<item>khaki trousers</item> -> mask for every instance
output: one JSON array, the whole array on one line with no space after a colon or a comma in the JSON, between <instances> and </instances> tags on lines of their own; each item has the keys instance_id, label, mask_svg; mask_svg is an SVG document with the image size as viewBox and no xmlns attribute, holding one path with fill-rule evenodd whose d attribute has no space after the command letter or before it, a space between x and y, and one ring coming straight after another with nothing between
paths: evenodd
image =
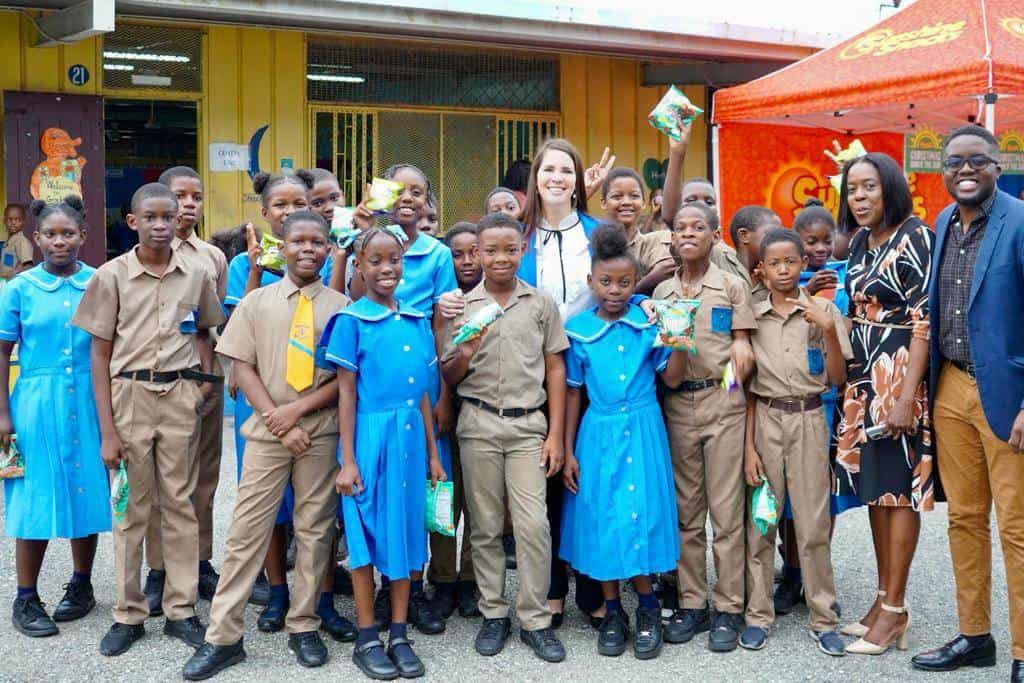
<instances>
[{"instance_id":1,"label":"khaki trousers","mask_svg":"<svg viewBox=\"0 0 1024 683\"><path fill-rule=\"evenodd\" d=\"M451 583L457 580L473 582L475 578L472 557L472 550L470 516L465 504L465 494L462 469L457 439L451 438L453 472L449 473L454 489L453 512L456 529L458 527L460 515L465 522L461 544L461 557L457 559L457 537L452 537L437 533L429 534L430 554L429 580L433 583Z\"/></svg>"},{"instance_id":2,"label":"khaki trousers","mask_svg":"<svg viewBox=\"0 0 1024 683\"><path fill-rule=\"evenodd\" d=\"M212 560L213 542L213 509L215 495L219 482L222 448L223 418L223 386L215 386L211 398L210 412L201 419L200 423L196 458L197 480L192 500L198 522L199 561L208 561ZM160 532L161 516L157 506L151 515L146 537L146 559L149 567L156 570L165 569Z\"/></svg>"},{"instance_id":3,"label":"khaki trousers","mask_svg":"<svg viewBox=\"0 0 1024 683\"><path fill-rule=\"evenodd\" d=\"M289 634L316 631L321 624L316 609L322 580L331 562L334 523L338 500L334 485L338 467L336 457L339 437L336 433L313 438L311 447L300 456L295 456L278 442L248 441L235 506L227 539L218 587L210 608L210 620L205 640L211 644L224 646L237 643L244 633L244 611L256 578L262 568L286 484L291 481L295 494L293 522L297 547L294 582L286 624Z\"/></svg>"},{"instance_id":4,"label":"khaki trousers","mask_svg":"<svg viewBox=\"0 0 1024 683\"><path fill-rule=\"evenodd\" d=\"M991 615L991 545L990 514L994 502L1005 566L1008 591L1013 659L1024 659L1024 454L1018 454L992 432L984 415L976 381L948 362L940 373L933 414L937 444L937 458L942 484L948 498L949 540L956 585L960 632L966 636L990 633Z\"/></svg>"},{"instance_id":5,"label":"khaki trousers","mask_svg":"<svg viewBox=\"0 0 1024 683\"><path fill-rule=\"evenodd\" d=\"M771 408L757 400L756 413L755 447L761 459L766 477L779 505L779 515L788 492L792 512L811 630L820 632L834 629L839 620L831 608L836 598L830 550L830 468L827 447L827 432L822 408L806 412L790 413ZM774 560L777 526L770 527L767 534L762 535L748 513L747 518L747 625L768 629L774 621Z\"/></svg>"},{"instance_id":6,"label":"khaki trousers","mask_svg":"<svg viewBox=\"0 0 1024 683\"><path fill-rule=\"evenodd\" d=\"M194 465L198 431L197 406L202 396L196 382L182 379L164 385L115 378L111 381L112 403L115 426L123 445L130 491L125 517L113 527L117 599L112 611L114 621L125 624L142 624L150 613L141 585L142 546L153 511L159 506L163 544L168 550L165 567L167 572L162 605L167 620L182 620L194 615L198 576L198 530L195 512L191 500L195 488L197 471Z\"/></svg>"},{"instance_id":7,"label":"khaki trousers","mask_svg":"<svg viewBox=\"0 0 1024 683\"><path fill-rule=\"evenodd\" d=\"M547 434L547 421L541 410L519 418L503 418L465 402L460 412L457 429L467 502L472 522L471 535L473 562L481 595L479 605L485 619L508 617L509 604L504 594L506 572L504 551L501 540L504 527L506 495L516 538L516 553L520 586L516 609L522 628L534 630L550 627L551 615L547 602L552 556L550 527L547 519L545 470L540 465L543 442Z\"/></svg>"},{"instance_id":8,"label":"khaki trousers","mask_svg":"<svg viewBox=\"0 0 1024 683\"><path fill-rule=\"evenodd\" d=\"M677 564L680 607L687 609L700 609L706 607L708 594L706 571L707 542L705 524L709 513L713 532L713 554L718 581L712 593L712 606L719 612L741 614L744 608L744 530L745 484L743 472L743 456L745 425L745 398L742 391L729 393L716 386L695 392L676 392L668 395L663 403L673 465L680 532L680 556Z\"/></svg>"}]
</instances>

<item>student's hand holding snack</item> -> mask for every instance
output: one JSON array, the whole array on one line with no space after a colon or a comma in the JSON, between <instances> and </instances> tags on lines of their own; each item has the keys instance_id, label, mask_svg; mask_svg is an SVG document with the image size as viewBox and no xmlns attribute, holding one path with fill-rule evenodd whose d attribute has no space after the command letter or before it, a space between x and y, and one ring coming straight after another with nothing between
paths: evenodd
<instances>
[{"instance_id":1,"label":"student's hand holding snack","mask_svg":"<svg viewBox=\"0 0 1024 683\"><path fill-rule=\"evenodd\" d=\"M641 309L647 317L647 321L649 324L653 324L657 323L658 317L658 312L653 299L648 298L641 301L639 305Z\"/></svg>"},{"instance_id":2,"label":"student's hand holding snack","mask_svg":"<svg viewBox=\"0 0 1024 683\"><path fill-rule=\"evenodd\" d=\"M448 319L453 319L464 312L466 304L465 300L465 296L461 289L456 289L449 292L443 293L438 302L439 306L439 310L443 318Z\"/></svg>"},{"instance_id":3,"label":"student's hand holding snack","mask_svg":"<svg viewBox=\"0 0 1024 683\"><path fill-rule=\"evenodd\" d=\"M285 433L283 437L279 437L283 446L296 456L301 455L309 449L311 445L311 439L308 433L302 427L296 426Z\"/></svg>"},{"instance_id":4,"label":"student's hand holding snack","mask_svg":"<svg viewBox=\"0 0 1024 683\"><path fill-rule=\"evenodd\" d=\"M748 340L744 339L736 339L732 342L731 349L731 358L736 377L740 383L745 382L753 369L755 361L753 350Z\"/></svg>"},{"instance_id":5,"label":"student's hand holding snack","mask_svg":"<svg viewBox=\"0 0 1024 683\"><path fill-rule=\"evenodd\" d=\"M746 482L749 486L754 487L759 486L764 479L765 475L763 464L759 455L752 444L745 445L744 470L744 474Z\"/></svg>"},{"instance_id":6,"label":"student's hand holding snack","mask_svg":"<svg viewBox=\"0 0 1024 683\"><path fill-rule=\"evenodd\" d=\"M565 461L563 469L563 481L566 488L574 494L578 493L579 473L580 473L578 461L573 453L567 452L565 457Z\"/></svg>"},{"instance_id":7,"label":"student's hand holding snack","mask_svg":"<svg viewBox=\"0 0 1024 683\"><path fill-rule=\"evenodd\" d=\"M483 338L482 335L460 344L457 347L459 353L463 355L468 360L472 358L479 349Z\"/></svg>"},{"instance_id":8,"label":"student's hand holding snack","mask_svg":"<svg viewBox=\"0 0 1024 683\"><path fill-rule=\"evenodd\" d=\"M680 138L677 140L669 135L669 152L670 156L674 156L685 155L692 129L692 121L686 121L680 124Z\"/></svg>"},{"instance_id":9,"label":"student's hand holding snack","mask_svg":"<svg viewBox=\"0 0 1024 683\"><path fill-rule=\"evenodd\" d=\"M560 439L553 438L549 435L545 440L543 445L540 466L546 469L546 477L550 478L560 471L563 465L563 447Z\"/></svg>"},{"instance_id":10,"label":"student's hand holding snack","mask_svg":"<svg viewBox=\"0 0 1024 683\"><path fill-rule=\"evenodd\" d=\"M247 248L247 252L250 269L263 269L259 263L259 259L263 252L254 227L250 221L245 227Z\"/></svg>"},{"instance_id":11,"label":"student's hand holding snack","mask_svg":"<svg viewBox=\"0 0 1024 683\"><path fill-rule=\"evenodd\" d=\"M353 496L362 492L364 488L358 466L353 462L343 465L336 478L336 490L340 495Z\"/></svg>"},{"instance_id":12,"label":"student's hand holding snack","mask_svg":"<svg viewBox=\"0 0 1024 683\"><path fill-rule=\"evenodd\" d=\"M809 294L813 295L825 289L830 289L838 286L838 275L835 270L825 269L821 269L814 274L806 285L806 289Z\"/></svg>"},{"instance_id":13,"label":"student's hand holding snack","mask_svg":"<svg viewBox=\"0 0 1024 683\"><path fill-rule=\"evenodd\" d=\"M813 304L806 305L797 299L790 298L786 300L793 304L797 309L801 311L803 316L806 321L814 325L824 332L828 332L835 329L835 324L833 318L825 308Z\"/></svg>"},{"instance_id":14,"label":"student's hand holding snack","mask_svg":"<svg viewBox=\"0 0 1024 683\"><path fill-rule=\"evenodd\" d=\"M363 199L357 206L353 218L353 226L362 231L369 229L374 226L373 214L370 210L367 205L371 198L371 184L367 183L364 188Z\"/></svg>"},{"instance_id":15,"label":"student's hand holding snack","mask_svg":"<svg viewBox=\"0 0 1024 683\"><path fill-rule=\"evenodd\" d=\"M297 402L292 402L277 407L262 414L266 428L275 436L280 438L286 434L296 426L303 414L301 407L297 405Z\"/></svg>"},{"instance_id":16,"label":"student's hand holding snack","mask_svg":"<svg viewBox=\"0 0 1024 683\"><path fill-rule=\"evenodd\" d=\"M123 443L117 434L109 436L104 436L101 440L101 458L105 466L109 469L115 469L124 458L124 452Z\"/></svg>"},{"instance_id":17,"label":"student's hand holding snack","mask_svg":"<svg viewBox=\"0 0 1024 683\"><path fill-rule=\"evenodd\" d=\"M429 477L432 488L436 487L438 482L447 481L447 475L439 458L435 456L431 456L428 461Z\"/></svg>"},{"instance_id":18,"label":"student's hand holding snack","mask_svg":"<svg viewBox=\"0 0 1024 683\"><path fill-rule=\"evenodd\" d=\"M5 448L10 445L12 436L15 432L12 420L9 413L0 414L0 446Z\"/></svg>"}]
</instances>

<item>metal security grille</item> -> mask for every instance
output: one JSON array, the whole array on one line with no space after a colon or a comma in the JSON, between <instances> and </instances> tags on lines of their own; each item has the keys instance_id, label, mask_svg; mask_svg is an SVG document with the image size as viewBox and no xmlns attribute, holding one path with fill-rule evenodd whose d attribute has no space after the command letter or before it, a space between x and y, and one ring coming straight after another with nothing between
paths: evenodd
<instances>
[{"instance_id":1,"label":"metal security grille","mask_svg":"<svg viewBox=\"0 0 1024 683\"><path fill-rule=\"evenodd\" d=\"M334 172L345 192L347 202L352 206L361 200L365 184L395 163L409 163L420 167L428 176L438 200L441 229L445 230L459 220L478 218L483 212L485 196L500 182L510 164L518 159L531 159L537 146L557 133L561 123L556 117L506 114L419 111L398 109L361 109L346 107L312 107L313 153L317 166Z\"/></svg>"},{"instance_id":2,"label":"metal security grille","mask_svg":"<svg viewBox=\"0 0 1024 683\"><path fill-rule=\"evenodd\" d=\"M105 35L103 39L103 62L104 86L108 88L163 90L182 92L202 92L201 74L202 30L163 26L128 24L119 26L114 33Z\"/></svg>"},{"instance_id":3,"label":"metal security grille","mask_svg":"<svg viewBox=\"0 0 1024 683\"><path fill-rule=\"evenodd\" d=\"M341 42L314 42L308 46L307 67L308 100L324 102L427 106L443 108L508 109L528 111L559 111L559 67L557 57L552 56L475 50L458 51L423 47L383 47Z\"/></svg>"}]
</instances>

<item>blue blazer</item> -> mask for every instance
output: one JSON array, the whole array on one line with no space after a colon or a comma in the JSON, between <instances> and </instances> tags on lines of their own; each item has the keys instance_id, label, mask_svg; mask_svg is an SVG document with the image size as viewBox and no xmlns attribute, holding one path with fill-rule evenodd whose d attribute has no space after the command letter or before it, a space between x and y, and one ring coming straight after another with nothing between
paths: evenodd
<instances>
[{"instance_id":1,"label":"blue blazer","mask_svg":"<svg viewBox=\"0 0 1024 683\"><path fill-rule=\"evenodd\" d=\"M1002 440L1008 441L1015 417L1024 407L1024 203L998 189L974 268L967 312L968 335L983 410L992 431ZM941 212L936 223L936 236L929 296L929 309L931 329L930 397L933 402L944 360L939 349L940 322L939 270L945 245L949 221L955 206L951 205Z\"/></svg>"}]
</instances>

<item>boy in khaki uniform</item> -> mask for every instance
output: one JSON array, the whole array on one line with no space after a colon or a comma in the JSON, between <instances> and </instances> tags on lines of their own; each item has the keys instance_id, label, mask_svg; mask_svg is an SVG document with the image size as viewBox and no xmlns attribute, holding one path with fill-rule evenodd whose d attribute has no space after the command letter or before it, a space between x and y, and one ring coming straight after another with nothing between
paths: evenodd
<instances>
[{"instance_id":1,"label":"boy in khaki uniform","mask_svg":"<svg viewBox=\"0 0 1024 683\"><path fill-rule=\"evenodd\" d=\"M516 536L516 551L520 586L517 607L521 638L541 658L551 662L563 661L566 652L551 628L551 612L546 599L550 585L551 537L545 500L547 479L562 468L565 395L565 366L561 354L569 345L557 308L551 297L515 277L524 244L520 223L501 213L486 215L478 224L478 246L485 279L466 295L466 310L454 320L453 331L458 329L484 307L497 302L505 311L480 338L455 346L449 341L441 363L444 380L455 388L462 403L457 429L465 490L472 523L473 562L481 595L479 607L485 618L474 644L477 652L488 657L500 653L512 627L504 593L506 566L502 541L506 496Z\"/></svg>"},{"instance_id":2,"label":"boy in khaki uniform","mask_svg":"<svg viewBox=\"0 0 1024 683\"><path fill-rule=\"evenodd\" d=\"M689 357L683 384L667 393L663 401L674 471L680 530L680 555L678 565L678 591L680 607L666 626L663 638L670 643L685 643L701 632L710 630L709 649L721 652L735 649L741 628L744 599L744 491L742 455L746 403L742 390L728 392L719 387L726 366L731 360L740 381L751 368L753 358L748 333L756 327L750 305L749 289L743 281L718 269L709 258L717 238L717 214L700 201L681 207L672 224L672 242L682 264L676 275L655 288L654 299L700 299L695 318L696 355ZM713 622L707 608L706 549L706 519L710 515L713 532L713 552L718 581L711 596L715 614Z\"/></svg>"},{"instance_id":3,"label":"boy in khaki uniform","mask_svg":"<svg viewBox=\"0 0 1024 683\"><path fill-rule=\"evenodd\" d=\"M204 628L195 615L198 556L198 528L191 499L196 483L195 455L198 415L212 391L212 352L208 331L225 320L214 287L205 273L171 249L178 205L168 187L152 182L135 192L127 224L139 233L139 246L103 265L91 280L72 322L92 335L93 384L102 439L101 456L110 469L125 461L130 491L126 514L113 528L118 597L113 609L114 624L99 646L102 655L119 656L144 634L143 623L150 613L139 582L143 543L154 501L161 507L163 544L167 547L167 581L162 604L167 620L163 631L197 648L202 641Z\"/></svg>"},{"instance_id":4,"label":"boy in khaki uniform","mask_svg":"<svg viewBox=\"0 0 1024 683\"><path fill-rule=\"evenodd\" d=\"M200 418L197 454L197 481L193 499L199 530L199 567L198 594L201 599L211 600L215 591L218 577L211 564L213 545L213 503L219 480L222 445L223 417L223 398L222 383L218 382ZM204 270L215 285L219 300L224 301L227 275L227 260L220 249L200 239L195 231L202 217L204 199L202 182L198 174L190 167L178 166L164 171L158 181L169 187L179 202L179 212L172 249ZM152 617L162 614L161 604L165 575L160 531L161 517L157 506L151 516L146 538L146 559L150 569L144 589ZM223 371L219 362L215 359L212 371L222 381Z\"/></svg>"},{"instance_id":5,"label":"boy in khaki uniform","mask_svg":"<svg viewBox=\"0 0 1024 683\"><path fill-rule=\"evenodd\" d=\"M5 208L3 218L8 237L0 254L0 276L6 279L10 279L22 271L32 267L34 259L34 248L31 241L24 233L24 227L27 216L26 208L22 204L11 203Z\"/></svg>"},{"instance_id":6,"label":"boy in khaki uniform","mask_svg":"<svg viewBox=\"0 0 1024 683\"><path fill-rule=\"evenodd\" d=\"M800 271L807 265L799 235L786 229L768 231L761 245L762 269L771 296L754 307L758 328L752 339L757 367L749 388L745 453L745 479L751 487L767 481L780 507L788 494L792 509L812 634L824 653L840 657L846 649L834 630L838 620L833 608L835 593L830 551L830 468L821 394L832 386L846 383L846 363L853 355L843 318L833 303L809 295L798 287ZM748 649L762 649L775 616L773 600L774 552L777 527L772 525L763 536L750 517L747 522L747 625L739 644Z\"/></svg>"},{"instance_id":7,"label":"boy in khaki uniform","mask_svg":"<svg viewBox=\"0 0 1024 683\"><path fill-rule=\"evenodd\" d=\"M287 271L282 280L250 292L235 309L217 345L217 352L233 361L239 387L255 410L241 429L248 443L220 578L211 606L206 642L185 665L183 675L188 680L201 680L243 660L244 609L267 551L286 484L291 481L295 494L294 525L298 550L294 574L295 588L286 622L290 648L303 666L320 666L327 660L327 651L317 632L321 623L316 611L319 587L330 563L331 541L338 500L333 483L337 473L338 426L337 419L338 383L333 372L314 365L314 350L330 318L350 303L346 296L324 286L318 274L328 255L328 226L320 215L302 210L286 218L282 230Z\"/></svg>"}]
</instances>

